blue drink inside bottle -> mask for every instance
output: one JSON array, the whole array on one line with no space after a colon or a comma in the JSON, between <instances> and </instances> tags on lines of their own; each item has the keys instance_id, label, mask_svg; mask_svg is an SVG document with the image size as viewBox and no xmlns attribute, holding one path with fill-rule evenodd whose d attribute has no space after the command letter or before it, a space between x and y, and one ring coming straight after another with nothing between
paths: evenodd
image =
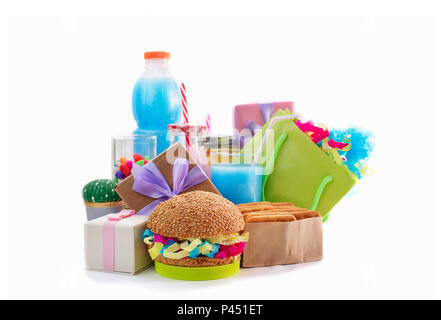
<instances>
[{"instance_id":1,"label":"blue drink inside bottle","mask_svg":"<svg viewBox=\"0 0 441 320\"><path fill-rule=\"evenodd\" d=\"M178 84L171 75L168 64L169 56L168 52L145 52L145 70L143 74L137 81L134 87L132 97L132 111L138 127L133 133L135 135L153 135L157 136L157 152L158 154L167 149L168 145L167 138L167 124L179 122L182 115L182 109L180 92ZM135 143L134 148L135 153L142 153L142 150L138 150L139 146Z\"/></svg>"}]
</instances>

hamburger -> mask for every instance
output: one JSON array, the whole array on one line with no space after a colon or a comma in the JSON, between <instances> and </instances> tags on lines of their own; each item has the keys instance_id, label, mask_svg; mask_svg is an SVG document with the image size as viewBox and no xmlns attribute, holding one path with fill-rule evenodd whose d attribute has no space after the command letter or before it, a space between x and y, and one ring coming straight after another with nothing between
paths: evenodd
<instances>
[{"instance_id":1,"label":"hamburger","mask_svg":"<svg viewBox=\"0 0 441 320\"><path fill-rule=\"evenodd\" d=\"M245 223L240 211L233 203L217 194L203 191L194 191L178 195L160 204L154 209L147 222L147 229L144 234L144 242L149 246L149 253L152 259L163 264L180 267L210 267L221 266L237 262L248 239L248 233L242 233Z\"/></svg>"}]
</instances>

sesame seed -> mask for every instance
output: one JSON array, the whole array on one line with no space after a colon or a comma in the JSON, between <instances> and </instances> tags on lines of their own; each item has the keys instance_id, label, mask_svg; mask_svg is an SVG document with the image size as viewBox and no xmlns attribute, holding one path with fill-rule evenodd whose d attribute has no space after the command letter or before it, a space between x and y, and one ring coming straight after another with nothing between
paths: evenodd
<instances>
[{"instance_id":1,"label":"sesame seed","mask_svg":"<svg viewBox=\"0 0 441 320\"><path fill-rule=\"evenodd\" d=\"M168 237L189 238L205 238L234 233L243 230L244 226L243 218L239 210L235 205L218 194L202 191L194 191L181 194L166 201L159 204L153 211L147 223L147 227L154 232Z\"/></svg>"}]
</instances>

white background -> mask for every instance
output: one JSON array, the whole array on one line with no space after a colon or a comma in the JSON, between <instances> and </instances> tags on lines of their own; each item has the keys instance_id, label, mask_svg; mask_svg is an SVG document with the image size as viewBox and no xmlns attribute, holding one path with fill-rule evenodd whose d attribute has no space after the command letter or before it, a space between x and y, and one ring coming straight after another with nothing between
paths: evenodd
<instances>
[{"instance_id":1,"label":"white background","mask_svg":"<svg viewBox=\"0 0 441 320\"><path fill-rule=\"evenodd\" d=\"M316 1L309 9L295 5L266 8L255 3L237 6L234 13L226 5L210 8L199 3L118 10L110 11L106 5L76 9L49 2L54 11L17 5L10 8L7 23L7 65L7 114L4 129L8 154L1 160L8 179L7 215L2 215L2 243L8 252L2 255L3 296L11 298L140 298L146 299L213 298L249 299L266 298L431 298L439 296L439 217L434 213L435 152L439 147L434 128L439 90L439 23L430 2L422 2L420 7L382 5L377 11L351 5L343 11ZM134 82L143 70L143 52L147 50L168 50L172 53L171 66L176 79L186 83L191 122L202 123L206 113L210 113L215 131L227 131L232 125L232 108L235 104L287 99L295 101L295 109L305 117L332 127L342 127L352 124L374 131L376 147L369 165L375 174L360 181L353 194L338 203L324 227L324 259L318 263L242 270L232 278L208 282L181 282L160 277L151 269L137 276L130 276L84 271L83 225L86 216L81 197L82 186L92 179L110 177L110 136L130 132L136 127L131 112L131 92Z\"/></svg>"}]
</instances>

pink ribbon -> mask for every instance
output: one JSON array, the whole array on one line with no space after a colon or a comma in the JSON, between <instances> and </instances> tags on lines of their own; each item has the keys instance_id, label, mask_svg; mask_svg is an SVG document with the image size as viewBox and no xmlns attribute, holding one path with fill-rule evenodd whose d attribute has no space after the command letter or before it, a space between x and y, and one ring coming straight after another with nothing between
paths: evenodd
<instances>
[{"instance_id":1,"label":"pink ribbon","mask_svg":"<svg viewBox=\"0 0 441 320\"><path fill-rule=\"evenodd\" d=\"M331 138L328 142L328 145L332 148L340 149L344 149L348 144L348 143L341 142L337 142L332 139Z\"/></svg>"},{"instance_id":2,"label":"pink ribbon","mask_svg":"<svg viewBox=\"0 0 441 320\"><path fill-rule=\"evenodd\" d=\"M108 220L104 222L103 228L102 239L103 240L102 247L102 260L103 270L108 271L115 271L115 224L119 221L131 216L135 214L135 210L122 210L121 212L116 214L112 214L107 217Z\"/></svg>"},{"instance_id":3,"label":"pink ribbon","mask_svg":"<svg viewBox=\"0 0 441 320\"><path fill-rule=\"evenodd\" d=\"M301 121L297 120L296 124L299 128L302 131L306 133L310 132L311 136L310 137L313 142L317 144L320 141L327 137L329 137L329 131L326 129L324 129L314 125L312 121L309 121L305 123L301 123Z\"/></svg>"}]
</instances>

